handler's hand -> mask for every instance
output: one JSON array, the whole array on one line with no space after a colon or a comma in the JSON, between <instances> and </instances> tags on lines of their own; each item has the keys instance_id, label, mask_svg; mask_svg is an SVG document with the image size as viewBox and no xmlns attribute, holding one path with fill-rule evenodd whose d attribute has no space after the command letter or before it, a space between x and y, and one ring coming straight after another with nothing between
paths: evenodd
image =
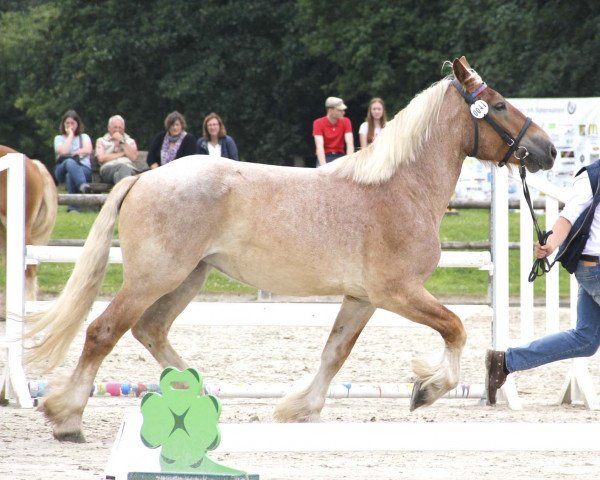
<instances>
[{"instance_id":1,"label":"handler's hand","mask_svg":"<svg viewBox=\"0 0 600 480\"><path fill-rule=\"evenodd\" d=\"M545 258L552 254L552 252L556 249L553 245L548 242L548 243L544 245L540 245L539 243L536 243L534 247L534 253L536 257L540 259Z\"/></svg>"}]
</instances>

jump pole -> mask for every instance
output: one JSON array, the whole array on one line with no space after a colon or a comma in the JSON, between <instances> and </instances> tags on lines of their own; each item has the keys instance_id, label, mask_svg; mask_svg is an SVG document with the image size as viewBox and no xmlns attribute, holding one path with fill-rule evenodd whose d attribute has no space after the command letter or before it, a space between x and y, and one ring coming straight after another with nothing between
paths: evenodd
<instances>
[{"instance_id":1,"label":"jump pole","mask_svg":"<svg viewBox=\"0 0 600 480\"><path fill-rule=\"evenodd\" d=\"M8 154L0 159L0 171L7 170L7 232L6 245L7 249L6 268L6 324L4 337L0 338L0 346L6 353L7 359L2 380L0 386L0 392L4 391L5 399L15 398L21 408L32 408L33 403L30 397L25 374L22 364L22 347L24 303L25 266L25 156L21 154Z\"/></svg>"},{"instance_id":2,"label":"jump pole","mask_svg":"<svg viewBox=\"0 0 600 480\"><path fill-rule=\"evenodd\" d=\"M335 399L401 398L406 399L411 398L413 383L384 383L374 384L337 382L330 384L326 398ZM205 394L211 394L221 398L274 399L281 398L298 385L291 383L272 383L255 382L251 383L204 383ZM131 382L108 382L106 383L95 383L89 396L100 397L139 397L148 392L160 392L159 384L150 384ZM461 399L480 399L484 397L484 384L461 384L445 394L442 398ZM31 398L40 398L46 394L47 380L29 381L29 390Z\"/></svg>"}]
</instances>

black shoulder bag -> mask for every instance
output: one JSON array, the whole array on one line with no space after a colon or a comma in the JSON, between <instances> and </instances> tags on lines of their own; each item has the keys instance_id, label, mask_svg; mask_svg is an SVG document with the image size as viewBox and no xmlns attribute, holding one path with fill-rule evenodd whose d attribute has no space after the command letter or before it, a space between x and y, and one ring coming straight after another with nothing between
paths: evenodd
<instances>
[{"instance_id":1,"label":"black shoulder bag","mask_svg":"<svg viewBox=\"0 0 600 480\"><path fill-rule=\"evenodd\" d=\"M74 155L69 153L64 155L59 155L56 160L56 165L60 164L65 160L71 158L77 162L78 163L80 163L80 159L79 155ZM80 148L82 145L82 138L80 134L79 136Z\"/></svg>"}]
</instances>

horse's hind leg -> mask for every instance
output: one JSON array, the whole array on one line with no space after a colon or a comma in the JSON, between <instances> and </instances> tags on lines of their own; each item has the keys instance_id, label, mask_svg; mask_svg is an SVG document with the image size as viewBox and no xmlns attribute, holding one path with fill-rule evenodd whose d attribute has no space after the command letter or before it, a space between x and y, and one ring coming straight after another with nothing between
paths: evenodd
<instances>
[{"instance_id":1,"label":"horse's hind leg","mask_svg":"<svg viewBox=\"0 0 600 480\"><path fill-rule=\"evenodd\" d=\"M458 385L460 370L460 360L463 348L466 342L466 333L463 325L459 317L443 305L425 289L421 287L420 290L404 296L400 299L393 299L383 302L382 307L416 322L433 328L441 335L445 343L445 350L439 363L432 365L423 358L412 358L412 368L416 375L410 406L411 412L419 407L432 404L439 398Z\"/></svg>"},{"instance_id":2,"label":"horse's hind leg","mask_svg":"<svg viewBox=\"0 0 600 480\"><path fill-rule=\"evenodd\" d=\"M149 307L132 329L132 334L153 356L163 368L170 366L175 367L181 370L187 367L185 363L171 346L167 336L172 324L175 319L198 293L205 280L210 268L202 261L190 274L182 284L174 290L162 297Z\"/></svg>"},{"instance_id":3,"label":"horse's hind leg","mask_svg":"<svg viewBox=\"0 0 600 480\"><path fill-rule=\"evenodd\" d=\"M27 265L25 272L25 299L28 301L36 301L37 299L38 290L37 269L37 265Z\"/></svg>"},{"instance_id":4,"label":"horse's hind leg","mask_svg":"<svg viewBox=\"0 0 600 480\"><path fill-rule=\"evenodd\" d=\"M54 437L60 440L75 441L83 441L81 430L82 414L87 403L96 373L105 357L109 354L119 339L140 317L152 301L140 295L134 295L123 288L102 314L89 325L86 332L84 347L76 367L70 378L58 382L54 380L49 387L50 394L40 407L47 417L54 425Z\"/></svg>"},{"instance_id":5,"label":"horse's hind leg","mask_svg":"<svg viewBox=\"0 0 600 480\"><path fill-rule=\"evenodd\" d=\"M287 422L296 422L319 421L321 411L324 405L328 389L331 381L342 366L349 355L357 339L374 312L375 309L369 302L346 296L321 355L321 362L318 371L308 386L299 391L288 394L278 404L275 411L275 416L278 421Z\"/></svg>"}]
</instances>

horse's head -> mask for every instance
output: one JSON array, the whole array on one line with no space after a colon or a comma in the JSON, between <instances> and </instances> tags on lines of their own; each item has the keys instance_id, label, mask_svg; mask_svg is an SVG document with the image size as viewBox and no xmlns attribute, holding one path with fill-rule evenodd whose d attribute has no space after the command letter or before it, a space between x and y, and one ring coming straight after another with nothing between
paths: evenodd
<instances>
[{"instance_id":1,"label":"horse's head","mask_svg":"<svg viewBox=\"0 0 600 480\"><path fill-rule=\"evenodd\" d=\"M557 152L549 136L538 126L512 105L500 94L485 84L469 65L465 57L454 60L452 66L455 77L453 84L469 106L463 104L465 111L473 119L474 139L471 145L464 144L466 153L477 158L497 163L501 166L506 163L523 164L531 172L551 169Z\"/></svg>"}]
</instances>

